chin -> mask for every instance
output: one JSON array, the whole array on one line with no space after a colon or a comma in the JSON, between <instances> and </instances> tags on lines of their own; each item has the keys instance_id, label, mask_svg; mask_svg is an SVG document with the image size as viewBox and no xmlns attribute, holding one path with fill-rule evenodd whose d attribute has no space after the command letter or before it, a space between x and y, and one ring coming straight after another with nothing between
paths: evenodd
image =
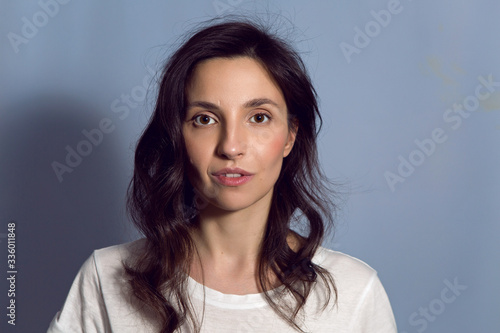
<instances>
[{"instance_id":1,"label":"chin","mask_svg":"<svg viewBox=\"0 0 500 333\"><path fill-rule=\"evenodd\" d=\"M240 195L235 193L225 193L227 194L220 195L216 198L208 201L209 202L205 205L207 208L211 206L216 209L223 210L229 212L234 212L250 208L255 205L258 205L260 200L264 198L267 195L263 194L262 196L256 195L249 195L249 193L245 193Z\"/></svg>"},{"instance_id":2,"label":"chin","mask_svg":"<svg viewBox=\"0 0 500 333\"><path fill-rule=\"evenodd\" d=\"M218 200L210 204L217 208L228 212L234 212L242 210L251 207L254 202L245 202L241 200L236 200L233 198L230 200Z\"/></svg>"}]
</instances>

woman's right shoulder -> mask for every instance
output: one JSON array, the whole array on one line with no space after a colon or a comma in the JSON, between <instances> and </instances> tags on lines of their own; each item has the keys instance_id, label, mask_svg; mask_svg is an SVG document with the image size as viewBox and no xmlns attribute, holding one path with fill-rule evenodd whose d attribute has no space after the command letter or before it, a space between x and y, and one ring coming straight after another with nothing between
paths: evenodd
<instances>
[{"instance_id":1,"label":"woman's right shoulder","mask_svg":"<svg viewBox=\"0 0 500 333\"><path fill-rule=\"evenodd\" d=\"M113 271L122 273L124 269L124 263L129 264L135 263L146 250L147 240L145 237L134 241L94 250L90 258L94 263L99 275L99 273L104 273L108 275Z\"/></svg>"},{"instance_id":2,"label":"woman's right shoulder","mask_svg":"<svg viewBox=\"0 0 500 333\"><path fill-rule=\"evenodd\" d=\"M110 331L127 332L143 331L152 325L142 317L140 310L140 304L134 299L130 284L130 278L126 272L124 264L131 263L139 259L146 249L147 243L145 238L134 241L95 250L83 264L73 282L63 307L56 315L50 325L48 332L106 332ZM150 328L148 332L152 332L156 329Z\"/></svg>"},{"instance_id":3,"label":"woman's right shoulder","mask_svg":"<svg viewBox=\"0 0 500 333\"><path fill-rule=\"evenodd\" d=\"M115 245L99 249L94 250L94 255L104 260L110 260L119 258L124 259L140 254L144 251L147 243L147 238L141 238L136 240L125 243Z\"/></svg>"}]
</instances>

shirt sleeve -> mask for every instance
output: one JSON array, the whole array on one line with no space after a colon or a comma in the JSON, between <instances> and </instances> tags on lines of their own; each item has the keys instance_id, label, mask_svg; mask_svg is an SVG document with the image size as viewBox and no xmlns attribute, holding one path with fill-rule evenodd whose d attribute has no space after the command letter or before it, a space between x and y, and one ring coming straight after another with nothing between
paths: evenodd
<instances>
[{"instance_id":1,"label":"shirt sleeve","mask_svg":"<svg viewBox=\"0 0 500 333\"><path fill-rule=\"evenodd\" d=\"M354 319L352 323L350 332L368 333L397 333L397 328L391 305L385 290L377 274L374 274L368 285L366 287L363 295L358 307L355 312Z\"/></svg>"},{"instance_id":2,"label":"shirt sleeve","mask_svg":"<svg viewBox=\"0 0 500 333\"><path fill-rule=\"evenodd\" d=\"M102 294L99 278L96 267L95 252L83 264L72 285L63 307L55 316L50 324L47 332L51 333L86 332L84 333L103 332L110 332L109 322Z\"/></svg>"}]
</instances>

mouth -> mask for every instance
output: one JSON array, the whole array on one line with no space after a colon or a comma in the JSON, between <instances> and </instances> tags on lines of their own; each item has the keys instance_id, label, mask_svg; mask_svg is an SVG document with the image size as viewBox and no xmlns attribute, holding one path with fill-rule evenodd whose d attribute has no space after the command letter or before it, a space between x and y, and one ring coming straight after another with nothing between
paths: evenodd
<instances>
[{"instance_id":1,"label":"mouth","mask_svg":"<svg viewBox=\"0 0 500 333\"><path fill-rule=\"evenodd\" d=\"M233 174L228 173L226 174L220 174L223 176L231 178L241 177L242 175L243 174L231 173Z\"/></svg>"},{"instance_id":2,"label":"mouth","mask_svg":"<svg viewBox=\"0 0 500 333\"><path fill-rule=\"evenodd\" d=\"M231 178L238 177L248 176L252 176L253 174L247 171L240 168L224 168L212 174L215 176L223 176Z\"/></svg>"},{"instance_id":3,"label":"mouth","mask_svg":"<svg viewBox=\"0 0 500 333\"><path fill-rule=\"evenodd\" d=\"M238 168L224 168L212 174L217 182L222 185L227 186L239 186L245 184L253 178L253 174L242 169Z\"/></svg>"}]
</instances>

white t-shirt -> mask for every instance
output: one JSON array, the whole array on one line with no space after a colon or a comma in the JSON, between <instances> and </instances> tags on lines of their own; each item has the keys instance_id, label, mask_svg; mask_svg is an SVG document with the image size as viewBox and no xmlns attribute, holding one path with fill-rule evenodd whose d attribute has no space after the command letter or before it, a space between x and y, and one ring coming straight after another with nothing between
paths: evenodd
<instances>
[{"instance_id":1,"label":"white t-shirt","mask_svg":"<svg viewBox=\"0 0 500 333\"><path fill-rule=\"evenodd\" d=\"M49 333L90 332L158 332L158 327L140 311L130 289L122 262L141 249L144 244L144 239L133 242L97 250L84 263L74 281L63 307L53 319L48 330ZM307 332L355 333L359 332L380 333L397 333L396 324L387 295L375 271L364 262L339 252L320 247L313 258L313 262L328 270L333 276L338 292L338 303L334 307L332 302L324 311L320 312L326 294L322 280L318 278L307 300L302 315L297 317L300 325ZM201 332L273 332L297 332L276 314L264 299L263 294L235 295L225 294L206 287L189 277L188 282L188 292L199 321L201 317L204 298L205 306ZM181 328L180 332L184 333L193 331L185 324ZM332 301L336 298L332 292Z\"/></svg>"}]
</instances>

